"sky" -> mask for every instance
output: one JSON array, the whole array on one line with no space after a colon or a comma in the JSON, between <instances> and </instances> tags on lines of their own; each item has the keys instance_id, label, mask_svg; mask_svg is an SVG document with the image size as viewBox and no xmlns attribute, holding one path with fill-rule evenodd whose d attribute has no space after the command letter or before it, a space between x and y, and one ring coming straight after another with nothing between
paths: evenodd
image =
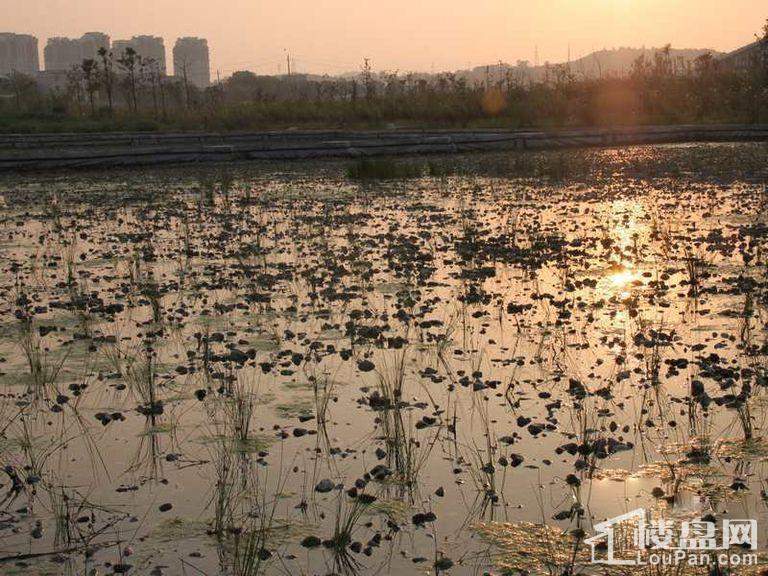
<instances>
[{"instance_id":1,"label":"sky","mask_svg":"<svg viewBox=\"0 0 768 576\"><path fill-rule=\"evenodd\" d=\"M710 48L727 52L752 41L768 16L768 0L305 0L131 0L127 2L108 0L0 0L0 31L34 34L40 41L40 50L50 36L78 36L87 31L106 31L114 40L141 34L164 36L169 63L172 46L178 36L201 36L209 39L213 77L218 70L222 77L244 68L265 74L285 73L289 53L294 71L335 74L359 70L366 57L376 71L442 71L516 60L561 62L584 55L594 50L624 46L655 47L670 43L677 48Z\"/></svg>"}]
</instances>

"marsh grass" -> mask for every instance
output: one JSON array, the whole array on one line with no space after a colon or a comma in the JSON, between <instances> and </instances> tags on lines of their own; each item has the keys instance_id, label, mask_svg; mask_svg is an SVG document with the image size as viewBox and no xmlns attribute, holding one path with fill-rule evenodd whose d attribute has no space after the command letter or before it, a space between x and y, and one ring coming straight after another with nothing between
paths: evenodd
<instances>
[{"instance_id":1,"label":"marsh grass","mask_svg":"<svg viewBox=\"0 0 768 576\"><path fill-rule=\"evenodd\" d=\"M687 283L689 287L689 296L695 300L698 300L702 279L702 271L705 264L703 260L696 255L694 253L689 247L686 247L684 251L684 259L685 271L687 275Z\"/></svg>"},{"instance_id":2,"label":"marsh grass","mask_svg":"<svg viewBox=\"0 0 768 576\"><path fill-rule=\"evenodd\" d=\"M531 573L541 572L552 575L573 574L576 568L586 566L589 562L588 548L580 545L578 540L560 530L546 525L525 523L513 524L489 523L476 525L474 528L479 535L496 549L498 553L491 553L491 560L502 572L511 574L516 572Z\"/></svg>"},{"instance_id":3,"label":"marsh grass","mask_svg":"<svg viewBox=\"0 0 768 576\"><path fill-rule=\"evenodd\" d=\"M407 347L391 352L392 363L377 371L378 392L377 413L387 453L387 463L397 472L397 481L406 486L413 486L417 479L420 466L424 461L419 456L418 442L407 410L402 404L406 365Z\"/></svg>"},{"instance_id":4,"label":"marsh grass","mask_svg":"<svg viewBox=\"0 0 768 576\"><path fill-rule=\"evenodd\" d=\"M199 200L198 207L201 212L206 207L212 207L215 202L215 197L216 183L213 175L208 172L204 172L198 176L197 186L199 193Z\"/></svg>"},{"instance_id":5,"label":"marsh grass","mask_svg":"<svg viewBox=\"0 0 768 576\"><path fill-rule=\"evenodd\" d=\"M38 335L31 320L21 322L20 327L21 331L19 343L25 358L31 378L32 389L27 391L32 393L36 399L49 396L55 389L55 384L67 360L67 354L59 354L57 358L46 350L43 344L43 338Z\"/></svg>"},{"instance_id":6,"label":"marsh grass","mask_svg":"<svg viewBox=\"0 0 768 576\"><path fill-rule=\"evenodd\" d=\"M89 301L90 297L84 280L79 281L72 279L68 284L69 302L79 326L84 336L88 339L92 339L92 328L94 321L93 315L91 314Z\"/></svg>"},{"instance_id":7,"label":"marsh grass","mask_svg":"<svg viewBox=\"0 0 768 576\"><path fill-rule=\"evenodd\" d=\"M257 403L257 391L252 388L253 381L237 378L230 386L227 397L222 404L224 421L230 431L229 435L236 441L237 445L244 449L249 446L254 438L251 429Z\"/></svg>"},{"instance_id":8,"label":"marsh grass","mask_svg":"<svg viewBox=\"0 0 768 576\"><path fill-rule=\"evenodd\" d=\"M387 454L386 459L388 466L396 472L392 482L401 486L406 489L411 498L415 497L413 491L418 489L419 481L419 476L439 436L439 428L435 427L432 439L423 443L417 436L416 431L406 409L398 405L385 409L381 416L380 421Z\"/></svg>"},{"instance_id":9,"label":"marsh grass","mask_svg":"<svg viewBox=\"0 0 768 576\"><path fill-rule=\"evenodd\" d=\"M54 526L55 531L54 542L57 549L68 548L73 544L74 536L72 528L73 520L71 508L71 501L69 496L62 487L53 487L48 493L55 521Z\"/></svg>"},{"instance_id":10,"label":"marsh grass","mask_svg":"<svg viewBox=\"0 0 768 576\"><path fill-rule=\"evenodd\" d=\"M223 197L224 204L227 211L230 209L230 196L234 189L235 177L233 173L229 171L222 171L218 177L218 183L219 189Z\"/></svg>"},{"instance_id":11,"label":"marsh grass","mask_svg":"<svg viewBox=\"0 0 768 576\"><path fill-rule=\"evenodd\" d=\"M143 347L136 349L122 349L115 345L103 347L103 353L118 374L123 378L139 404L137 410L148 416L157 416L163 413L163 403L158 394L157 371L157 361L151 348Z\"/></svg>"},{"instance_id":12,"label":"marsh grass","mask_svg":"<svg viewBox=\"0 0 768 576\"><path fill-rule=\"evenodd\" d=\"M396 161L391 159L373 158L362 158L347 166L345 173L347 178L351 180L369 181L402 179L422 177L427 172L425 164L404 161Z\"/></svg>"},{"instance_id":13,"label":"marsh grass","mask_svg":"<svg viewBox=\"0 0 768 576\"><path fill-rule=\"evenodd\" d=\"M140 294L148 300L151 308L152 315L152 319L155 324L161 324L163 321L163 316L162 295L159 285L152 274L140 284Z\"/></svg>"},{"instance_id":14,"label":"marsh grass","mask_svg":"<svg viewBox=\"0 0 768 576\"><path fill-rule=\"evenodd\" d=\"M66 282L69 287L76 282L77 250L77 240L74 234L70 239L64 240L63 245L62 254L61 258L64 263L66 272Z\"/></svg>"},{"instance_id":15,"label":"marsh grass","mask_svg":"<svg viewBox=\"0 0 768 576\"><path fill-rule=\"evenodd\" d=\"M355 498L348 502L344 493L340 491L337 496L337 504L333 526L333 535L327 540L326 547L332 552L335 570L342 574L356 574L359 569L360 565L351 554L349 548L353 541L356 528L371 505L365 503L360 497Z\"/></svg>"},{"instance_id":16,"label":"marsh grass","mask_svg":"<svg viewBox=\"0 0 768 576\"><path fill-rule=\"evenodd\" d=\"M328 426L330 422L330 409L331 405L337 398L335 391L336 384L334 380L326 376L319 378L312 376L312 385L314 401L315 415L317 423L318 432L324 443L327 451L330 452L332 444L330 436L328 432Z\"/></svg>"},{"instance_id":17,"label":"marsh grass","mask_svg":"<svg viewBox=\"0 0 768 576\"><path fill-rule=\"evenodd\" d=\"M215 475L214 491L208 506L213 506L213 525L212 530L218 539L222 539L233 528L237 506L237 502L241 495L241 490L237 487L242 485L242 481L238 482L239 477L237 464L234 457L234 452L228 444L229 440L225 438L220 438L213 448L213 459Z\"/></svg>"},{"instance_id":18,"label":"marsh grass","mask_svg":"<svg viewBox=\"0 0 768 576\"><path fill-rule=\"evenodd\" d=\"M281 447L279 459L275 465L277 470L276 477L272 480L269 473L251 472L248 491L244 500L245 514L240 519L239 529L233 530L232 546L233 550L232 567L235 576L255 576L263 572L267 563L275 556L280 557L280 553L277 549L284 541L284 537L292 532L292 525L279 519L278 509L290 477L290 463L284 461L284 447Z\"/></svg>"},{"instance_id":19,"label":"marsh grass","mask_svg":"<svg viewBox=\"0 0 768 576\"><path fill-rule=\"evenodd\" d=\"M498 460L498 444L491 424L487 405L476 406L472 412L473 416L472 429L480 428L483 432L484 446L478 446L474 439L468 448L472 464L469 470L477 489L482 492L483 498L494 504L503 496L503 488L506 469L502 467L502 479L500 484L497 480ZM474 418L475 414L480 421L478 426Z\"/></svg>"},{"instance_id":20,"label":"marsh grass","mask_svg":"<svg viewBox=\"0 0 768 576\"><path fill-rule=\"evenodd\" d=\"M254 465L252 454L261 441L252 431L252 423L258 401L258 387L252 379L226 378L220 389L220 395L207 401L207 413L211 429L206 444L209 448L215 477L206 507L212 510L210 533L216 537L221 561L231 569L234 576L255 576L262 573L272 554L267 548L274 542L277 519L277 509L288 475L283 466L282 457L277 465L277 486L270 486L269 472L262 472Z\"/></svg>"}]
</instances>

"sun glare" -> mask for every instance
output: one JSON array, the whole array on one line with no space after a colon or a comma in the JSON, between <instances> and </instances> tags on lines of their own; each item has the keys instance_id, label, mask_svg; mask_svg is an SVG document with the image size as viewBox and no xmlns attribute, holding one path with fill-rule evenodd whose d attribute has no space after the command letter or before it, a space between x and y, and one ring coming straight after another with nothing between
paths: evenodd
<instances>
[{"instance_id":1,"label":"sun glare","mask_svg":"<svg viewBox=\"0 0 768 576\"><path fill-rule=\"evenodd\" d=\"M610 276L610 280L612 284L615 288L623 288L627 286L631 283L636 279L636 274L632 270L628 269L624 269L620 271L615 273Z\"/></svg>"}]
</instances>

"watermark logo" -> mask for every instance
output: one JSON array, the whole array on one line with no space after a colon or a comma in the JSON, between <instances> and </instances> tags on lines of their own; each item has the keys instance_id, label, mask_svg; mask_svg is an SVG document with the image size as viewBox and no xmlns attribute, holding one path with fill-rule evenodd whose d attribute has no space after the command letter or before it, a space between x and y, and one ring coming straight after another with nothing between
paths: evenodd
<instances>
[{"instance_id":1,"label":"watermark logo","mask_svg":"<svg viewBox=\"0 0 768 576\"><path fill-rule=\"evenodd\" d=\"M591 559L593 563L621 566L656 565L673 565L686 564L691 566L724 565L757 565L757 521L753 520L723 519L720 524L700 518L680 521L666 518L652 519L645 509L640 508L595 525L596 535L584 540L591 548Z\"/></svg>"}]
</instances>

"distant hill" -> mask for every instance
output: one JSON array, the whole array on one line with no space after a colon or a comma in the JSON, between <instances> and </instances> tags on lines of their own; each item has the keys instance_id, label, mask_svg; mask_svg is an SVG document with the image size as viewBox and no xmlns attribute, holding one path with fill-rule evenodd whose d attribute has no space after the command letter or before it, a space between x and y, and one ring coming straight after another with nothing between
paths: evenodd
<instances>
[{"instance_id":1,"label":"distant hill","mask_svg":"<svg viewBox=\"0 0 768 576\"><path fill-rule=\"evenodd\" d=\"M656 55L662 52L665 48L623 48L599 50L569 62L546 63L536 66L526 61L519 61L514 65L502 62L452 72L456 78L465 80L469 85L483 84L487 81L492 85L509 77L522 82L543 80L554 75L558 67L566 67L578 78L597 78L614 76L623 76L630 72L637 59L643 57L649 62L653 62ZM669 53L674 68L683 68L700 56L710 53L714 58L723 59L730 55L710 49L682 49L670 48ZM337 76L308 74L294 74L292 78L294 83L309 82L332 82L340 79L348 81L356 80L360 81L362 77L361 71L351 71ZM233 74L230 81L234 83L238 81L253 81L257 76L251 72L243 71ZM442 74L415 72L407 75L414 80L433 80ZM266 83L288 79L286 76L258 76L259 82ZM372 75L379 82L387 82L387 72L377 72Z\"/></svg>"},{"instance_id":2,"label":"distant hill","mask_svg":"<svg viewBox=\"0 0 768 576\"><path fill-rule=\"evenodd\" d=\"M652 61L657 53L663 50L658 48L620 48L612 50L603 50L592 53L571 63L571 67L574 72L589 76L622 75L628 72L637 58L644 57ZM686 64L705 54L710 54L716 57L721 53L710 49L678 49L670 48L670 56L672 61L681 64Z\"/></svg>"},{"instance_id":3,"label":"distant hill","mask_svg":"<svg viewBox=\"0 0 768 576\"><path fill-rule=\"evenodd\" d=\"M567 66L574 75L583 78L596 78L610 76L622 76L628 74L637 58L644 57L652 62L657 53L661 52L663 48L621 48L597 51L569 62L547 63L535 67L526 61L519 61L514 65L502 63L476 67L470 70L461 70L456 73L458 77L466 79L470 83L485 82L487 77L492 83L510 73L512 77L521 80L542 80L549 74L553 74L556 66ZM712 54L715 58L723 55L713 49L679 49L671 48L670 56L675 66L684 66L705 54Z\"/></svg>"},{"instance_id":4,"label":"distant hill","mask_svg":"<svg viewBox=\"0 0 768 576\"><path fill-rule=\"evenodd\" d=\"M768 39L761 39L744 46L722 56L720 61L727 66L736 67L747 67L755 63L757 59L768 58Z\"/></svg>"}]
</instances>

